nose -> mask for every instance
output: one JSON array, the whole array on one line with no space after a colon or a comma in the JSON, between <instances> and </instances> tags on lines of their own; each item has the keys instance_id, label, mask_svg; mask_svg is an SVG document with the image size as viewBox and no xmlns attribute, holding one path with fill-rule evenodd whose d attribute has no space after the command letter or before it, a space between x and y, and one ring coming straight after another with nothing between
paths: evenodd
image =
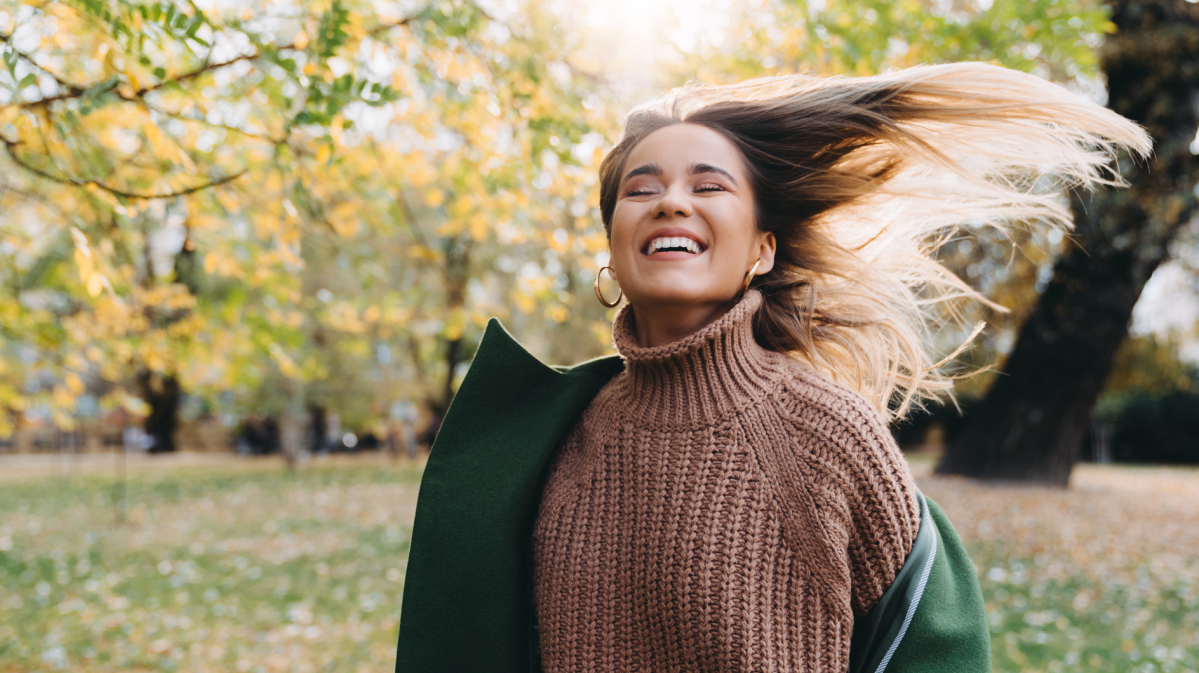
<instances>
[{"instance_id":1,"label":"nose","mask_svg":"<svg viewBox=\"0 0 1199 673\"><path fill-rule=\"evenodd\" d=\"M661 219L673 215L684 217L690 217L693 211L692 207L684 192L683 188L679 186L674 186L664 191L662 196L654 206L653 215L655 219Z\"/></svg>"}]
</instances>

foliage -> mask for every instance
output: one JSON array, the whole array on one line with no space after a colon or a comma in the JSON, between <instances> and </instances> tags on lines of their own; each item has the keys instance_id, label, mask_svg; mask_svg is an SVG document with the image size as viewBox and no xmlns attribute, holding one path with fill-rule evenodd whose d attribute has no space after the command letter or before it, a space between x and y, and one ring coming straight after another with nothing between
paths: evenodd
<instances>
[{"instance_id":1,"label":"foliage","mask_svg":"<svg viewBox=\"0 0 1199 673\"><path fill-rule=\"evenodd\" d=\"M732 80L781 72L807 72L823 74L867 75L918 64L970 60L989 61L1059 81L1083 82L1096 74L1097 59L1092 49L1099 44L1102 34L1113 29L1102 4L1088 0L1038 0L1022 3L977 2L969 0L887 2L883 0L762 0L748 7L730 34L746 36L702 57L706 64L699 71L700 79Z\"/></svg>"},{"instance_id":2,"label":"foliage","mask_svg":"<svg viewBox=\"0 0 1199 673\"><path fill-rule=\"evenodd\" d=\"M1176 339L1151 335L1130 336L1121 344L1103 394L1110 395L1137 390L1165 393L1194 391L1199 385L1199 369L1194 364L1183 361L1180 355L1180 345Z\"/></svg>"},{"instance_id":3,"label":"foliage","mask_svg":"<svg viewBox=\"0 0 1199 673\"><path fill-rule=\"evenodd\" d=\"M281 410L305 398L318 405L334 402L357 422L383 418L397 398L444 403L446 393L486 315L528 314L530 325L562 325L578 302L576 288L603 243L590 210L597 149L609 124L597 97L575 86L576 76L559 60L550 18L533 6L500 20L468 2L438 3L398 14L398 6L352 2L200 8L192 3L73 0L34 4L0 2L0 44L6 68L0 75L0 133L8 160L0 164L0 235L8 268L0 299L4 326L0 402L15 412L42 413L69 430L73 414L122 405L139 414L163 379L178 379L192 395ZM598 353L589 325L602 311L574 313L573 329L589 336L571 355ZM148 390L132 385L138 372L153 374ZM45 381L45 388L25 388L31 378Z\"/></svg>"},{"instance_id":4,"label":"foliage","mask_svg":"<svg viewBox=\"0 0 1199 673\"><path fill-rule=\"evenodd\" d=\"M1112 372L1095 409L1094 420L1108 427L1113 459L1119 462L1199 464L1199 447L1194 440L1199 434L1199 367L1180 358L1180 345L1176 339L1144 335L1127 338L1117 353Z\"/></svg>"},{"instance_id":5,"label":"foliage","mask_svg":"<svg viewBox=\"0 0 1199 673\"><path fill-rule=\"evenodd\" d=\"M1095 415L1096 420L1109 426L1113 459L1119 462L1199 464L1199 444L1194 440L1199 434L1199 393L1193 391L1132 389L1124 392L1109 395L1099 401Z\"/></svg>"}]
</instances>

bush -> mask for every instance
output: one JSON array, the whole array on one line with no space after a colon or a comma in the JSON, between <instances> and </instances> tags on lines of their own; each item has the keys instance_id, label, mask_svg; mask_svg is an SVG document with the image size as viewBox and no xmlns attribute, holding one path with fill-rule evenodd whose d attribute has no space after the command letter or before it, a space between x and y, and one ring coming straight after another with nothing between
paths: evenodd
<instances>
[{"instance_id":1,"label":"bush","mask_svg":"<svg viewBox=\"0 0 1199 673\"><path fill-rule=\"evenodd\" d=\"M1111 396L1103 400L1096 411L1096 421L1110 426L1114 460L1118 462L1171 463L1199 464L1199 393L1180 391L1158 393L1141 390L1136 390Z\"/></svg>"}]
</instances>

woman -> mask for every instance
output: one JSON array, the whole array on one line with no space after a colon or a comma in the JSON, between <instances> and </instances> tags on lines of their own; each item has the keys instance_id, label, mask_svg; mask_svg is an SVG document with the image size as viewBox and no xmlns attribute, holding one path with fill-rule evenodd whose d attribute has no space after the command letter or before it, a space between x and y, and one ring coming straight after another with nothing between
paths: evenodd
<instances>
[{"instance_id":1,"label":"woman","mask_svg":"<svg viewBox=\"0 0 1199 673\"><path fill-rule=\"evenodd\" d=\"M951 386L932 356L930 328L954 317L957 301L982 299L930 256L954 226L1020 222L1065 226L1069 216L1051 189L1120 180L1107 164L1117 147L1147 153L1149 138L1129 121L1034 77L983 64L921 67L862 79L786 76L721 87L687 87L630 114L623 137L601 165L601 213L610 238L610 271L628 302L617 315L612 333L620 355L561 370L542 366L492 322L437 440L422 483L405 591L397 670L692 671L990 671L989 631L973 567L943 513L920 495L886 423Z\"/></svg>"}]
</instances>

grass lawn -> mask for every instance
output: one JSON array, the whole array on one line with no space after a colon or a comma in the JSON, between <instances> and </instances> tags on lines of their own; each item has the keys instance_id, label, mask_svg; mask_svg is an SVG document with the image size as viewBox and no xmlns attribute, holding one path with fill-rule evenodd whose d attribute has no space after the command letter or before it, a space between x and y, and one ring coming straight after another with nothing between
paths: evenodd
<instances>
[{"instance_id":1,"label":"grass lawn","mask_svg":"<svg viewBox=\"0 0 1199 673\"><path fill-rule=\"evenodd\" d=\"M311 462L292 475L273 462L231 460L228 464L134 471L129 481L127 522L116 524L112 470L0 480L0 673L64 670L84 672L151 671L313 671L390 672L393 668L401 591L420 466L374 460ZM978 568L991 620L996 671L1199 672L1199 470L1080 467L1070 490L979 485L969 481L931 477L930 463L917 458L912 463L922 489L944 508L967 543Z\"/></svg>"},{"instance_id":2,"label":"grass lawn","mask_svg":"<svg viewBox=\"0 0 1199 673\"><path fill-rule=\"evenodd\" d=\"M420 471L416 465L394 466L375 461L356 465L322 466L314 462L291 475L277 462L248 461L251 467L188 467L137 474L129 480L127 524L117 526L112 473L70 477L39 477L0 485L0 672L68 670L73 672L200 671L392 671L403 575Z\"/></svg>"},{"instance_id":3,"label":"grass lawn","mask_svg":"<svg viewBox=\"0 0 1199 673\"><path fill-rule=\"evenodd\" d=\"M1061 671L1194 673L1199 670L1199 470L1080 465L1074 472L1069 490L1021 486L986 486L967 480L931 477L931 462L912 465L921 489L942 506L965 542L978 571L991 624L994 670L1005 672Z\"/></svg>"}]
</instances>

